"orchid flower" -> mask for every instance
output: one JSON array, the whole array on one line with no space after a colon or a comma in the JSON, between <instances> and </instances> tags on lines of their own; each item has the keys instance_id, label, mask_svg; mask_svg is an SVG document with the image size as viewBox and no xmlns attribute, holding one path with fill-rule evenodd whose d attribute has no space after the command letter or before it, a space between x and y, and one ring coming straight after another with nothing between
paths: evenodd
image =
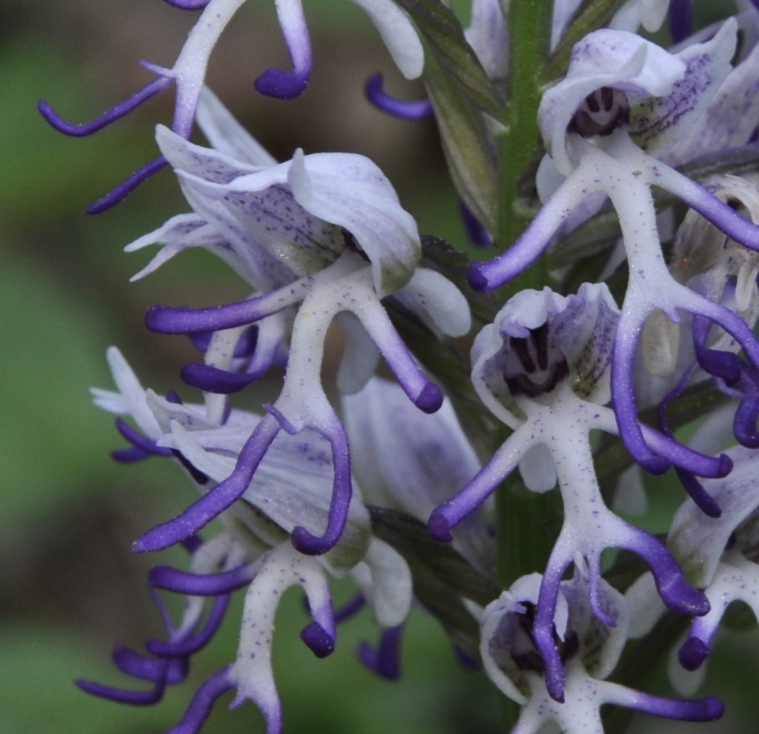
<instances>
[{"instance_id":1,"label":"orchid flower","mask_svg":"<svg viewBox=\"0 0 759 734\"><path fill-rule=\"evenodd\" d=\"M451 540L451 529L480 505L519 464L526 486L534 491L548 491L558 481L564 505L564 522L543 576L535 615L534 638L545 664L547 689L555 700L563 701L565 680L560 655L554 642L552 623L557 607L561 579L571 563L582 557L589 567L590 604L599 619L613 627L614 621L604 609L599 596L602 552L609 547L625 548L641 556L652 569L660 595L670 609L687 614L704 614L709 608L704 596L687 584L675 560L656 538L616 517L604 504L595 474L589 433L596 429L617 435L615 414L603 405L608 401L611 354L620 315L606 286L584 284L577 295L564 298L550 291L522 291L507 302L494 321L479 334L472 349L473 385L488 409L514 431L480 472L458 493L432 513L428 525L432 536L441 541ZM720 475L730 468L708 460L702 470ZM534 451L541 451L538 460L525 461ZM688 452L687 448L674 446L673 452Z\"/></svg>"},{"instance_id":2,"label":"orchid flower","mask_svg":"<svg viewBox=\"0 0 759 734\"><path fill-rule=\"evenodd\" d=\"M318 559L299 553L288 540L299 526L317 532L328 516L332 469L326 440L312 432L307 435L277 437L240 500L220 517L227 529L206 543L190 540L193 559L189 573L166 567L155 567L150 574L151 591L169 632L169 641L149 641L147 648L152 658L118 648L113 657L120 670L154 683L153 689L142 694L83 681L79 685L90 693L118 701L149 705L160 700L166 685L182 682L190 657L210 640L221 621L233 590L248 586L237 660L202 686L177 731L198 731L214 700L229 689L238 691L233 706L249 698L264 712L268 734L281 732L281 708L271 668L271 648L275 612L284 590L293 585L304 586L312 620L300 636L319 658L329 654L335 647L337 627L326 574L352 574L371 604L375 620L383 630L395 629L404 621L411 605L411 576L405 561L390 547L371 534L368 512L356 494L351 499L344 531L330 552ZM215 423L204 406L188 405L162 398L142 386L118 350L111 347L108 356L118 391L93 390L97 404L108 411L133 418L143 439L133 438L137 445L150 445L180 460L201 492L209 492L209 484L221 482L235 469L235 457L262 418L242 411L230 411L222 424ZM180 626L175 627L156 589L187 595L186 609ZM215 598L207 621L200 625L207 598Z\"/></svg>"},{"instance_id":3,"label":"orchid flower","mask_svg":"<svg viewBox=\"0 0 759 734\"><path fill-rule=\"evenodd\" d=\"M486 672L501 692L522 706L521 714L510 734L536 734L546 722L553 722L566 734L603 734L599 708L605 704L614 704L666 718L690 721L707 721L720 718L724 708L719 700L711 696L695 701L677 701L646 694L605 680L616 664L626 640L630 616L624 597L603 580L595 591L597 603L603 606L606 618L613 620L613 625L600 623L587 601L591 583L581 565L571 580L561 582L555 612L551 620L551 631L566 670L565 698L559 703L551 693L535 636L536 610L543 585L540 574L523 576L485 609L481 629L481 652Z\"/></svg>"},{"instance_id":4,"label":"orchid flower","mask_svg":"<svg viewBox=\"0 0 759 734\"><path fill-rule=\"evenodd\" d=\"M469 283L478 291L491 290L516 276L539 257L564 219L586 198L598 192L610 197L618 213L630 275L616 336L612 364L612 394L621 437L636 461L651 472L662 473L673 463L673 457L652 448L637 420L632 371L633 361L643 325L652 313L660 311L677 324L682 309L720 326L740 344L752 365L759 365L759 343L747 324L733 311L676 282L668 272L660 246L650 188L654 185L673 192L734 240L755 250L759 249L759 230L706 188L700 186L657 159L694 125L730 70L729 62L735 47L735 21L729 19L710 42L687 47L678 54L671 54L633 34L608 30L595 31L575 46L567 78L544 94L539 115L542 133L551 158L543 162L567 176L513 247L490 262L473 264Z\"/></svg>"},{"instance_id":5,"label":"orchid flower","mask_svg":"<svg viewBox=\"0 0 759 734\"><path fill-rule=\"evenodd\" d=\"M240 333L233 330L278 317L266 353L284 335L289 338L289 356L283 391L247 440L235 471L178 518L150 532L137 545L141 551L169 546L207 523L241 496L272 441L281 430L294 434L311 427L331 443L335 468L331 520L323 536L315 536L300 527L293 536L296 547L311 554L328 551L343 532L351 494L349 440L321 385L320 368L327 328L339 313L348 329L349 341L344 381L350 389L359 389L372 373L378 352L382 354L409 398L422 410L433 413L442 404L442 393L421 371L392 325L380 299L392 293L410 299L411 307L449 336L464 335L470 328L468 304L456 287L436 272L416 267L421 251L415 222L401 206L389 182L369 159L353 154L296 154L290 162L263 166L260 153L213 98L209 97L209 124L205 127L216 147L226 151L243 150L243 160L192 144L165 128L158 128L159 147L175 168L185 194L196 213L172 220L158 231L138 241L131 249L162 240L168 243L148 270L185 247L200 246L221 254L256 290L254 297L241 303L194 311L155 306L145 318L150 329L164 333L229 332L217 354L228 358ZM229 392L229 375L213 363L195 370L195 385L209 392Z\"/></svg>"}]
</instances>

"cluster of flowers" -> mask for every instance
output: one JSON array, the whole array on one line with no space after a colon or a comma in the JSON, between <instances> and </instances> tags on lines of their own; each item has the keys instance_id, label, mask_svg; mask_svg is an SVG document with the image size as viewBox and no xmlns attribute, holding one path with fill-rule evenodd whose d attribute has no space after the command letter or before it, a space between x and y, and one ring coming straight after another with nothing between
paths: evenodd
<instances>
[{"instance_id":1,"label":"cluster of flowers","mask_svg":"<svg viewBox=\"0 0 759 734\"><path fill-rule=\"evenodd\" d=\"M678 660L689 671L702 666L727 605L740 598L759 615L758 521L759 343L753 329L759 314L759 190L743 164L757 159L754 139L759 121L759 9L742 2L735 17L691 35L689 2L631 0L574 42L559 81L544 90L536 116L545 154L533 178L541 206L522 236L492 259L470 265L466 287L458 257L434 238L423 238L382 171L360 154L296 152L290 161L277 164L203 84L209 54L242 0L167 0L181 9L202 11L172 70L148 65L158 79L91 124L74 127L41 102L41 113L61 131L82 136L105 126L173 83L178 90L173 127L157 127L158 158L92 207L96 212L114 204L159 167L172 166L191 209L126 248L161 247L136 279L147 275L187 248L201 247L222 258L252 289L248 300L199 310L153 306L145 319L153 332L189 335L204 357L182 369L183 382L203 392L198 405L145 390L115 347L107 354L118 391L94 390L97 405L119 416L116 426L131 447L114 453L121 462L164 456L183 466L201 496L187 510L139 538L135 551L155 551L182 543L192 556L189 572L159 565L150 573L150 591L165 620L167 640L150 640L146 655L120 648L114 657L119 669L153 685L138 694L84 681L79 685L94 694L133 704L151 704L186 676L190 658L214 636L234 590L247 587L237 658L202 685L174 733L198 732L217 697L234 690L233 707L249 699L261 709L270 734L281 732L283 718L270 664L274 614L283 590L303 586L311 619L300 637L318 657L335 650L337 622L368 604L381 631L380 646L361 648L361 660L387 678L397 676L399 634L415 596L435 614L437 607L414 583L406 554L445 556L477 581L475 593L440 575L447 600L477 622L477 640L451 634L463 651L480 660L496 687L523 707L512 733L531 734L551 720L565 733L602 732L600 706L607 703L671 718L697 721L718 718L724 707L715 697L685 701L659 698L608 680L630 640L645 635L667 610L694 620ZM499 591L495 561L499 534L488 498L510 481L540 494L559 486L564 522L543 567ZM500 99L509 92L508 25L497 0L473 0L471 26L448 39ZM632 525L610 509L603 485L616 480L619 501L633 502L640 468L656 475L674 469L688 496L672 522L668 543ZM411 79L424 71L425 16L447 12L443 4L402 2L415 23L392 0L356 1L370 14L401 71ZM311 52L300 0L276 4L294 71L270 69L257 79L257 91L286 100L304 92L311 68ZM388 97L375 77L366 92L378 108L407 118L438 114L443 135L451 115L431 77L429 101L406 103ZM321 376L325 339L333 320L342 327L347 341L336 381L343 401L337 410L324 391ZM285 371L280 396L255 414L231 407L231 396L278 368ZM587 19L586 3L556 0L548 35L556 52ZM448 157L478 243L498 240L455 155ZM634 584L615 589L602 573L602 553L610 547L630 551L643 561ZM670 413L696 392L715 406L686 444L678 438ZM496 294L542 257L550 264L543 290L523 289L504 303ZM505 122L479 109L477 137L463 144L493 153ZM349 574L361 592L347 608L334 610L327 578ZM470 382L449 375L468 370L450 340L470 334L473 306L480 327L471 349ZM637 34L640 26L655 32L668 16L675 47L668 51ZM399 332L409 323L431 348L422 366ZM157 590L187 595L184 617L175 625ZM601 449L622 445L628 458L600 477ZM604 271L571 289L603 254ZM375 376L380 354L398 384ZM188 142L196 122L211 147ZM462 430L456 411L479 414ZM658 405L658 428L643 420ZM214 518L222 530L205 537Z\"/></svg>"}]
</instances>

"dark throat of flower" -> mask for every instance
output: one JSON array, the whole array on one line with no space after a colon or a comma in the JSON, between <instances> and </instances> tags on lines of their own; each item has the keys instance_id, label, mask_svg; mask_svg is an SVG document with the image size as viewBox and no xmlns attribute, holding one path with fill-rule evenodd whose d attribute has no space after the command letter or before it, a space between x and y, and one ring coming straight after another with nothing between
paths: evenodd
<instances>
[{"instance_id":1,"label":"dark throat of flower","mask_svg":"<svg viewBox=\"0 0 759 734\"><path fill-rule=\"evenodd\" d=\"M525 395L532 398L551 392L561 380L569 375L568 365L562 354L549 344L549 324L544 324L530 331L529 338L510 337L509 342L511 357L507 363L504 379L512 395Z\"/></svg>"},{"instance_id":2,"label":"dark throat of flower","mask_svg":"<svg viewBox=\"0 0 759 734\"><path fill-rule=\"evenodd\" d=\"M610 134L619 127L629 123L630 108L626 95L619 90L609 87L601 87L586 97L577 110L568 127L569 132L575 132L582 137L605 136Z\"/></svg>"}]
</instances>

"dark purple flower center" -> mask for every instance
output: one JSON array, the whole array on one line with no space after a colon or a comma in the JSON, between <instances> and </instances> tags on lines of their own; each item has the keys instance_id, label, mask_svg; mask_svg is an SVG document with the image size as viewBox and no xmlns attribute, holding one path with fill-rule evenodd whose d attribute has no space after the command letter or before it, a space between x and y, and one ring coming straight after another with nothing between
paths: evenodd
<instances>
[{"instance_id":1,"label":"dark purple flower center","mask_svg":"<svg viewBox=\"0 0 759 734\"><path fill-rule=\"evenodd\" d=\"M587 96L577 110L569 125L570 130L584 137L603 136L611 134L617 127L628 124L630 109L626 95L621 91L611 87L601 87Z\"/></svg>"},{"instance_id":2,"label":"dark purple flower center","mask_svg":"<svg viewBox=\"0 0 759 734\"><path fill-rule=\"evenodd\" d=\"M537 672L542 675L545 671L545 663L533 639L533 630L536 614L536 605L530 602L522 601L525 612L517 615L519 630L515 639L511 652L512 659L520 670ZM554 627L551 633L562 663L579 652L579 641L577 635L573 632L568 632L564 640L559 637Z\"/></svg>"},{"instance_id":3,"label":"dark purple flower center","mask_svg":"<svg viewBox=\"0 0 759 734\"><path fill-rule=\"evenodd\" d=\"M549 325L546 323L530 331L530 336L523 338L509 337L509 352L504 373L505 382L513 395L523 394L533 398L552 391L560 380L568 376L569 369L564 355L549 343Z\"/></svg>"}]
</instances>

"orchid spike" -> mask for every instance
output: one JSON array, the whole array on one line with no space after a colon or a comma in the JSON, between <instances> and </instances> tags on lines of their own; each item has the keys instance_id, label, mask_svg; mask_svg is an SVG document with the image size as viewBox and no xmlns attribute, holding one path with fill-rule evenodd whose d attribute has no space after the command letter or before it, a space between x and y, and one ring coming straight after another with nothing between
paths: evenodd
<instances>
[{"instance_id":1,"label":"orchid spike","mask_svg":"<svg viewBox=\"0 0 759 734\"><path fill-rule=\"evenodd\" d=\"M473 349L473 384L488 409L515 430L478 474L452 498L434 510L427 525L432 536L441 541L451 541L451 529L478 508L518 465L523 470L525 458L539 447L547 454L540 461L553 469L549 482L544 477L524 476L526 486L536 491L548 491L558 480L564 507L564 522L542 578L534 619L533 637L545 665L546 689L557 702L564 699L565 674L551 627L557 607L561 580L569 566L581 558L587 563L591 606L598 619L612 626L614 621L600 605L598 591L601 581L601 555L607 547L625 548L640 556L651 569L663 601L671 610L691 615L707 613L709 607L705 596L687 583L674 558L657 539L617 517L603 503L594 468L589 432L597 429L616 435L618 428L613 412L602 404L608 401L611 350L620 316L606 287L585 284L576 296L564 298L549 291L523 291L506 303L494 322L479 334ZM719 472L720 466L703 466L706 471Z\"/></svg>"},{"instance_id":2,"label":"orchid spike","mask_svg":"<svg viewBox=\"0 0 759 734\"><path fill-rule=\"evenodd\" d=\"M727 21L709 43L690 46L675 56L634 35L607 30L595 32L576 45L567 78L544 95L539 114L544 139L558 170L567 176L514 246L489 263L475 263L470 270L470 284L477 291L491 290L516 276L538 258L570 212L593 193L608 195L618 213L628 262L630 277L616 334L612 364L613 400L621 437L637 462L652 473L661 473L669 467L673 457L653 450L637 419L632 372L641 329L652 312L660 311L677 324L682 310L704 318L724 329L745 351L751 364L759 366L759 343L752 331L736 313L675 282L667 269L661 251L650 189L654 185L674 193L730 237L753 250L759 249L759 228L709 191L652 156L661 155L696 123L730 70L729 61L734 49L735 22Z\"/></svg>"}]
</instances>

